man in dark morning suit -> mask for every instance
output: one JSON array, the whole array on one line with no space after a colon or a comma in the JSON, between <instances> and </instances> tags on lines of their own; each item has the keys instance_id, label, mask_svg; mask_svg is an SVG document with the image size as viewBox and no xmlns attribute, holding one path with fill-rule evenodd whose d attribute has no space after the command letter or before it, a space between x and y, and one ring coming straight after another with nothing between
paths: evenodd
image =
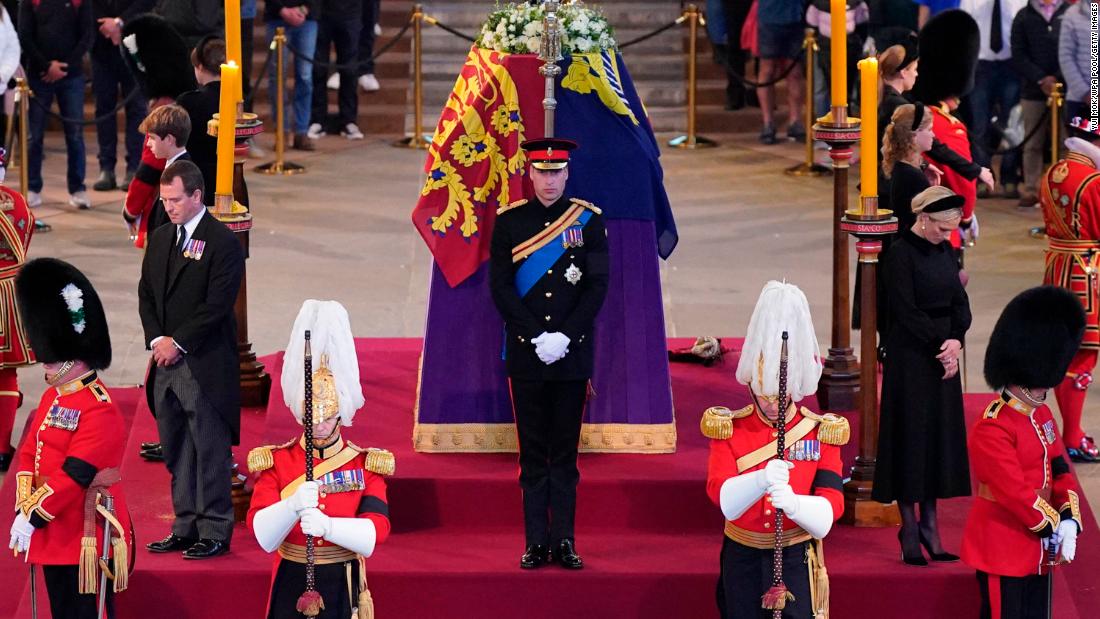
<instances>
[{"instance_id":1,"label":"man in dark morning suit","mask_svg":"<svg viewBox=\"0 0 1100 619\"><path fill-rule=\"evenodd\" d=\"M491 243L490 286L493 299L505 322L505 355L520 446L520 483L523 493L526 548L519 565L526 570L541 567L553 559L569 570L584 567L575 549L574 520L579 473L577 463L579 435L594 359L593 324L607 294L609 265L606 231L599 208L565 193L569 153L577 144L568 140L546 138L522 143L530 162L530 174L535 196L499 208Z\"/></svg>"},{"instance_id":2,"label":"man in dark morning suit","mask_svg":"<svg viewBox=\"0 0 1100 619\"><path fill-rule=\"evenodd\" d=\"M152 553L183 551L184 558L204 559L228 552L234 521L230 490L231 446L239 441L240 417L239 371L237 352L237 330L233 310L244 270L244 251L232 232L207 212L202 199L203 178L197 166L189 161L175 161L166 168L160 179L160 194L170 223L152 232L144 258L139 289L139 308L147 344L153 352L146 390L155 416L166 465L171 473L171 488L175 517L170 535L146 546Z\"/></svg>"}]
</instances>

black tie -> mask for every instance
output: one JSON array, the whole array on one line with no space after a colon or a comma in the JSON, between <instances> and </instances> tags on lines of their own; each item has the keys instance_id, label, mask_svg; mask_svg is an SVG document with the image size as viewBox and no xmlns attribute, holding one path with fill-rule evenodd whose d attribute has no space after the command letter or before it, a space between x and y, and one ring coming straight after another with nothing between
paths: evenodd
<instances>
[{"instance_id":1,"label":"black tie","mask_svg":"<svg viewBox=\"0 0 1100 619\"><path fill-rule=\"evenodd\" d=\"M173 250L170 254L169 261L169 267L173 270L178 266L178 262L181 258L185 240L186 232L185 228L182 226L177 226L177 240Z\"/></svg>"},{"instance_id":2,"label":"black tie","mask_svg":"<svg viewBox=\"0 0 1100 619\"><path fill-rule=\"evenodd\" d=\"M1003 48L1002 20L1001 9L1001 0L993 0L993 5L991 18L990 37L990 49L995 53L999 53Z\"/></svg>"}]
</instances>

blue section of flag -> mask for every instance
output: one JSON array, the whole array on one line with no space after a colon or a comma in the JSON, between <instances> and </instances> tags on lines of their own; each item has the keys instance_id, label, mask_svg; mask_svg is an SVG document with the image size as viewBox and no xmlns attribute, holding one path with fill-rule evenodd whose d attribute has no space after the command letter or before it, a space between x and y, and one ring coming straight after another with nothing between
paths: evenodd
<instances>
[{"instance_id":1,"label":"blue section of flag","mask_svg":"<svg viewBox=\"0 0 1100 619\"><path fill-rule=\"evenodd\" d=\"M581 146L571 154L568 185L570 194L598 205L606 219L632 219L654 221L658 253L663 258L670 256L679 240L670 204L664 187L659 148L643 106L621 56L605 52L598 58L614 97L626 104L633 116L614 111L596 92L583 93L562 86L574 58L568 56L561 64L563 78L559 79L556 90L555 136L577 140Z\"/></svg>"}]
</instances>

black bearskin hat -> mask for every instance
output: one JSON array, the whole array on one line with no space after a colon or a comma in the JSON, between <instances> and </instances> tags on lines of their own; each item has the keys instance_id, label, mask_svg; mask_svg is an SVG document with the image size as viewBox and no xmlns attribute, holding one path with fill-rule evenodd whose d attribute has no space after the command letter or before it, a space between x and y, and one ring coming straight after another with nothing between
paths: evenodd
<instances>
[{"instance_id":1,"label":"black bearskin hat","mask_svg":"<svg viewBox=\"0 0 1100 619\"><path fill-rule=\"evenodd\" d=\"M193 67L190 61L190 50L177 30L165 18L149 13L141 16L125 24L122 32L124 55L128 66L137 77L144 96L148 99L167 97L174 100L183 93L197 88Z\"/></svg>"},{"instance_id":2,"label":"black bearskin hat","mask_svg":"<svg viewBox=\"0 0 1100 619\"><path fill-rule=\"evenodd\" d=\"M955 9L942 12L931 18L919 32L920 66L913 94L917 100L929 105L935 105L950 97L962 97L973 89L980 45L980 36L977 23L969 14L961 10Z\"/></svg>"},{"instance_id":3,"label":"black bearskin hat","mask_svg":"<svg viewBox=\"0 0 1100 619\"><path fill-rule=\"evenodd\" d=\"M984 364L985 381L997 390L1012 385L1028 388L1052 388L1061 383L1068 367L1079 347L1085 327L1085 315L1080 301L1069 291L1054 286L1042 286L1026 290L1018 295L1006 306L996 324L988 344Z\"/></svg>"},{"instance_id":4,"label":"black bearskin hat","mask_svg":"<svg viewBox=\"0 0 1100 619\"><path fill-rule=\"evenodd\" d=\"M16 279L16 298L30 344L39 362L50 363L79 360L98 370L109 367L111 360L111 344L104 309L94 288L87 278L71 264L52 258L39 258L25 264Z\"/></svg>"}]
</instances>

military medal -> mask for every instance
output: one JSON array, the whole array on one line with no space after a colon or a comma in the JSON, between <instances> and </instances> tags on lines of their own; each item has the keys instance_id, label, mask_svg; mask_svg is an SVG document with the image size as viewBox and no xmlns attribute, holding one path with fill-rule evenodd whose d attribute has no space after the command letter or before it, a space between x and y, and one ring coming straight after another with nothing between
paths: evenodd
<instances>
[{"instance_id":1,"label":"military medal","mask_svg":"<svg viewBox=\"0 0 1100 619\"><path fill-rule=\"evenodd\" d=\"M204 251L205 243L203 240L191 239L186 243L183 253L184 257L196 260L200 260Z\"/></svg>"},{"instance_id":2,"label":"military medal","mask_svg":"<svg viewBox=\"0 0 1100 619\"><path fill-rule=\"evenodd\" d=\"M362 491L365 487L365 481L363 469L355 469L353 470L343 470L330 472L324 476L319 480L322 490L329 494L347 492Z\"/></svg>"},{"instance_id":3,"label":"military medal","mask_svg":"<svg viewBox=\"0 0 1100 619\"><path fill-rule=\"evenodd\" d=\"M45 421L45 425L49 427L53 427L69 431L74 431L78 428L78 423L81 412L80 410L53 405L48 411Z\"/></svg>"},{"instance_id":4,"label":"military medal","mask_svg":"<svg viewBox=\"0 0 1100 619\"><path fill-rule=\"evenodd\" d=\"M1056 437L1054 429L1054 424L1053 420L1049 420L1044 423L1042 427L1045 437L1047 444L1054 444Z\"/></svg>"},{"instance_id":5,"label":"military medal","mask_svg":"<svg viewBox=\"0 0 1100 619\"><path fill-rule=\"evenodd\" d=\"M571 263L564 273L566 281L575 286L580 281L582 274L580 270L576 265Z\"/></svg>"},{"instance_id":6,"label":"military medal","mask_svg":"<svg viewBox=\"0 0 1100 619\"><path fill-rule=\"evenodd\" d=\"M583 232L583 227L579 224L575 224L568 227L562 234L562 246L565 248L572 248L581 247L584 245Z\"/></svg>"},{"instance_id":7,"label":"military medal","mask_svg":"<svg viewBox=\"0 0 1100 619\"><path fill-rule=\"evenodd\" d=\"M793 461L819 461L821 452L820 447L820 441L815 439L808 439L798 441L792 445L789 451L789 458Z\"/></svg>"}]
</instances>

